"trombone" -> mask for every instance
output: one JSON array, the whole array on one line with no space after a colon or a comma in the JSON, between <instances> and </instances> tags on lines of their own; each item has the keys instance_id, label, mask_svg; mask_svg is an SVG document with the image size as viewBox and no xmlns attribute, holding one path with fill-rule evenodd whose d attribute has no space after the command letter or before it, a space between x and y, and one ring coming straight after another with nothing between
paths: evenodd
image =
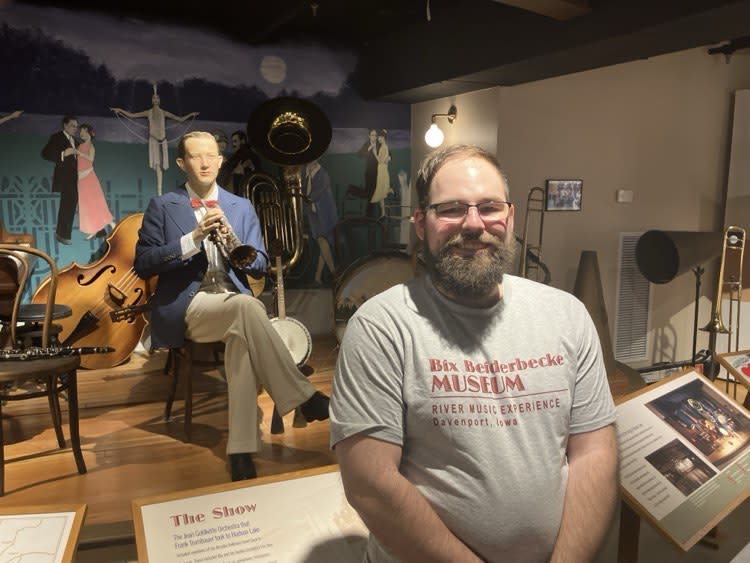
<instances>
[{"instance_id":1,"label":"trombone","mask_svg":"<svg viewBox=\"0 0 750 563\"><path fill-rule=\"evenodd\" d=\"M724 235L720 266L712 316L708 324L699 330L709 332L709 350L711 354L711 366L708 375L711 380L715 379L719 368L715 358L716 354L716 342L717 334L728 334L727 352L737 351L739 347L741 299L743 285L742 276L746 232L744 228L736 226L729 226L725 231ZM722 295L728 293L729 307L727 325L722 317ZM732 349L732 340L731 336L734 331L735 335L734 351Z\"/></svg>"},{"instance_id":2,"label":"trombone","mask_svg":"<svg viewBox=\"0 0 750 563\"><path fill-rule=\"evenodd\" d=\"M526 278L528 272L529 275L533 269L535 272L534 279L539 281L539 273L541 262L541 256L545 206L544 205L545 201L544 189L540 187L534 187L530 189L527 198L527 203L524 224L520 262L520 276ZM529 219L531 213L539 214L539 220L536 241L530 243L528 234L529 226ZM544 271L546 279L543 283L548 283L549 271ZM531 258L531 264L528 263Z\"/></svg>"}]
</instances>

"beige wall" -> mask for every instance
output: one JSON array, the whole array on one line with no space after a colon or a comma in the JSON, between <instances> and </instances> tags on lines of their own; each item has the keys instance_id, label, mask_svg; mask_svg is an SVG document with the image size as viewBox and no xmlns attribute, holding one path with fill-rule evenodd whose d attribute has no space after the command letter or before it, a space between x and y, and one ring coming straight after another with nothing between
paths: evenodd
<instances>
[{"instance_id":1,"label":"beige wall","mask_svg":"<svg viewBox=\"0 0 750 563\"><path fill-rule=\"evenodd\" d=\"M738 52L727 63L724 57L707 55L705 47L513 87L490 89L412 106L413 159L415 163L428 151L422 138L432 112L446 112L451 102L456 104L459 116L452 132L447 125L446 142L475 142L492 149L487 139L496 133L498 156L510 179L512 199L517 205L517 232L522 232L528 191L532 186L543 186L546 178L579 178L583 180L582 212L545 213L543 259L552 272L552 286L572 291L581 250L597 251L611 331L615 319L619 239L621 233L654 229L684 231L722 230L731 131L733 90L750 87L750 54ZM652 330L659 334L651 353L652 361L689 359L692 346L694 276L689 271L667 284L652 287ZM708 323L715 286L715 266L704 274L699 325ZM635 200L629 204L616 203L617 189L633 190ZM699 333L698 349L708 346L706 333Z\"/></svg>"}]
</instances>

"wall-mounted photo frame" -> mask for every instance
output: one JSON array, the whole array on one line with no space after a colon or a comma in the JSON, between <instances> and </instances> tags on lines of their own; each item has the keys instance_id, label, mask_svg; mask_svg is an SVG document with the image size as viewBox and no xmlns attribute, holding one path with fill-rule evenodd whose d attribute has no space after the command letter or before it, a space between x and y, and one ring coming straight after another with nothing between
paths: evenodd
<instances>
[{"instance_id":1,"label":"wall-mounted photo frame","mask_svg":"<svg viewBox=\"0 0 750 563\"><path fill-rule=\"evenodd\" d=\"M582 180L578 179L546 179L545 202L545 211L580 211L582 200Z\"/></svg>"}]
</instances>

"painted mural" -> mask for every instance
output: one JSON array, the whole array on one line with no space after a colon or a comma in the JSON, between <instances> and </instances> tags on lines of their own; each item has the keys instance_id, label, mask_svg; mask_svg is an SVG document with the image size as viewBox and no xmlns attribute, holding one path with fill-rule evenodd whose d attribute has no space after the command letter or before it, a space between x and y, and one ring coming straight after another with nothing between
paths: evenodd
<instances>
[{"instance_id":1,"label":"painted mural","mask_svg":"<svg viewBox=\"0 0 750 563\"><path fill-rule=\"evenodd\" d=\"M235 191L249 172L259 171L281 179L280 167L261 158L248 144L247 121L256 106L270 99L285 95L310 100L325 112L333 129L331 144L320 158L305 166L305 245L302 256L285 282L289 288L331 287L344 269L373 249L405 248L409 231L410 110L408 105L366 102L352 89L349 79L357 63L354 54L320 45L292 44L284 46L250 47L202 30L117 19L85 12L17 4L0 9L0 73L6 77L0 90L0 216L5 231L33 234L37 246L57 259L59 265L90 263L106 251L106 239L122 219L144 210L152 196L177 188L184 179L174 162L176 141L188 130L212 131L226 159L220 177L224 186ZM47 274L41 271L34 273L36 284Z\"/></svg>"}]
</instances>

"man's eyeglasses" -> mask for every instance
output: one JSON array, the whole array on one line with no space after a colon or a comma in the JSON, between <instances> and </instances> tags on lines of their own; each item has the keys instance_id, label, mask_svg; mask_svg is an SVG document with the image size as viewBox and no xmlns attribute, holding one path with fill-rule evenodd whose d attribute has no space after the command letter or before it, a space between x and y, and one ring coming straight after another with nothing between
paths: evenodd
<instances>
[{"instance_id":1,"label":"man's eyeglasses","mask_svg":"<svg viewBox=\"0 0 750 563\"><path fill-rule=\"evenodd\" d=\"M448 222L458 222L463 220L468 213L469 207L475 207L480 217L484 221L488 222L504 220L512 204L504 201L489 201L476 204L471 204L455 201L432 204L427 206L427 210L433 209L438 219Z\"/></svg>"}]
</instances>

